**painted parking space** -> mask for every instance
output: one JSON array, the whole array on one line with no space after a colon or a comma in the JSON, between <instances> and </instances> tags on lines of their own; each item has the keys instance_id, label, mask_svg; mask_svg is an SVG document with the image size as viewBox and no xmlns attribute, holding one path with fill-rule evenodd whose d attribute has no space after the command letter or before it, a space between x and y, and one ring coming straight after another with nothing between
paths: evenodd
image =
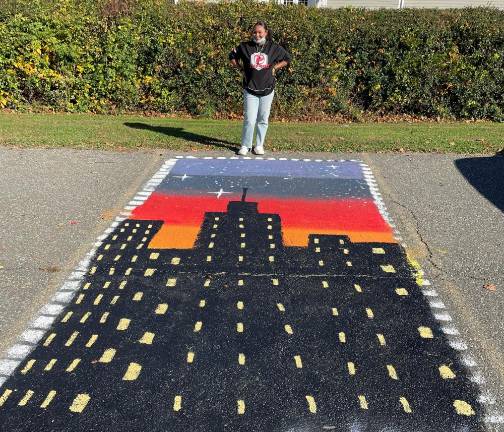
<instances>
[{"instance_id":1,"label":"painted parking space","mask_svg":"<svg viewBox=\"0 0 504 432\"><path fill-rule=\"evenodd\" d=\"M103 238L75 277L60 291L0 364L0 423L8 431L50 430L55 431L150 430L157 431L284 431L310 430L482 431L485 411L469 357L446 308L409 259L388 218L368 168L357 161L328 161L183 158L169 161L128 206L127 212Z\"/></svg>"}]
</instances>

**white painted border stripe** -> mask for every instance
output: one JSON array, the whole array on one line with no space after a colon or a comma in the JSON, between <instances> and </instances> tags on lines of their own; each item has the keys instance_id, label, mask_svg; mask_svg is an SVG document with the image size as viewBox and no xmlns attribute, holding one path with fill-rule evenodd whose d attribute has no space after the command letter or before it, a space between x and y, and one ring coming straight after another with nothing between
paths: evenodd
<instances>
[{"instance_id":1,"label":"white painted border stripe","mask_svg":"<svg viewBox=\"0 0 504 432\"><path fill-rule=\"evenodd\" d=\"M27 329L21 334L20 339L24 342L26 342L30 344L36 344L42 339L45 334L45 331L43 330Z\"/></svg>"},{"instance_id":2,"label":"white painted border stripe","mask_svg":"<svg viewBox=\"0 0 504 432\"><path fill-rule=\"evenodd\" d=\"M448 342L451 347L456 350L460 351L464 351L468 349L468 347L463 341L459 340L449 340Z\"/></svg>"},{"instance_id":3,"label":"white painted border stripe","mask_svg":"<svg viewBox=\"0 0 504 432\"><path fill-rule=\"evenodd\" d=\"M439 321L447 322L451 322L452 321L452 317L447 313L434 313L434 317Z\"/></svg>"},{"instance_id":4,"label":"white painted border stripe","mask_svg":"<svg viewBox=\"0 0 504 432\"><path fill-rule=\"evenodd\" d=\"M7 356L8 358L17 359L23 360L32 350L34 347L33 345L29 345L17 343L13 346L7 351Z\"/></svg>"},{"instance_id":5,"label":"white painted border stripe","mask_svg":"<svg viewBox=\"0 0 504 432\"><path fill-rule=\"evenodd\" d=\"M22 361L23 360L11 359L4 359L0 360L0 375L2 375L6 377L10 376L19 365Z\"/></svg>"},{"instance_id":6,"label":"white painted border stripe","mask_svg":"<svg viewBox=\"0 0 504 432\"><path fill-rule=\"evenodd\" d=\"M446 309L446 307L442 301L438 300L433 300L429 302L431 308L440 309Z\"/></svg>"},{"instance_id":7,"label":"white painted border stripe","mask_svg":"<svg viewBox=\"0 0 504 432\"><path fill-rule=\"evenodd\" d=\"M496 415L491 415L485 416L484 420L486 423L495 424L503 424L504 422L504 415L498 414L494 414Z\"/></svg>"},{"instance_id":8,"label":"white painted border stripe","mask_svg":"<svg viewBox=\"0 0 504 432\"><path fill-rule=\"evenodd\" d=\"M479 385L485 384L486 382L486 380L480 371L478 371L474 373L469 377L470 381L471 381Z\"/></svg>"},{"instance_id":9,"label":"white painted border stripe","mask_svg":"<svg viewBox=\"0 0 504 432\"><path fill-rule=\"evenodd\" d=\"M482 394L478 397L478 401L485 404L492 405L496 404L497 401L495 397L491 394Z\"/></svg>"},{"instance_id":10,"label":"white painted border stripe","mask_svg":"<svg viewBox=\"0 0 504 432\"><path fill-rule=\"evenodd\" d=\"M446 335L455 336L453 335L458 335L460 334L458 330L454 327L441 327L441 329Z\"/></svg>"},{"instance_id":11,"label":"white painted border stripe","mask_svg":"<svg viewBox=\"0 0 504 432\"><path fill-rule=\"evenodd\" d=\"M464 365L468 367L476 367L477 365L477 363L472 356L466 355L464 356L463 356L461 360Z\"/></svg>"},{"instance_id":12,"label":"white painted border stripe","mask_svg":"<svg viewBox=\"0 0 504 432\"><path fill-rule=\"evenodd\" d=\"M227 157L223 156L204 156L182 155L178 155L174 157L174 161L182 159L193 159L210 160L214 159L223 160L251 159L256 160L264 160L301 161L324 162L353 162L361 165L363 173L367 174L371 174L371 169L364 164L362 160L358 159L324 159L302 158L273 157L254 156L254 157L247 156L243 157L237 156L231 156ZM171 162L172 165L175 162Z\"/></svg>"}]
</instances>

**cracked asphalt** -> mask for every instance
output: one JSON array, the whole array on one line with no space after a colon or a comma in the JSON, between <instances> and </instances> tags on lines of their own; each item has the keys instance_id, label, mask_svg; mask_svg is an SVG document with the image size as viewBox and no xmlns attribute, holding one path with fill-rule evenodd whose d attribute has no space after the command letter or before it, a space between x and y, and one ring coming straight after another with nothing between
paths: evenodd
<instances>
[{"instance_id":1,"label":"cracked asphalt","mask_svg":"<svg viewBox=\"0 0 504 432\"><path fill-rule=\"evenodd\" d=\"M504 157L424 154L312 154L282 154L289 157L360 158L371 167L390 214L401 232L410 254L419 261L453 318L455 323L483 371L488 387L497 398L497 405L504 406L504 328L502 311L504 304L504 204ZM174 155L163 150L146 152L113 152L59 149L17 149L0 147L0 182L3 186L0 216L4 229L0 231L0 356L16 339L39 309L47 302L114 217L148 178L156 171L163 160ZM202 152L197 155L231 155L231 153ZM486 283L496 284L496 291L484 289Z\"/></svg>"}]
</instances>

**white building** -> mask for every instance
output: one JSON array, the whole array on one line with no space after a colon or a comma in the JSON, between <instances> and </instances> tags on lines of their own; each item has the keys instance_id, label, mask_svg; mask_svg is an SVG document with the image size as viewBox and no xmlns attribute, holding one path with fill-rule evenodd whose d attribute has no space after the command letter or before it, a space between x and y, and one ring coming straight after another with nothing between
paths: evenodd
<instances>
[{"instance_id":1,"label":"white building","mask_svg":"<svg viewBox=\"0 0 504 432\"><path fill-rule=\"evenodd\" d=\"M483 6L504 9L504 0L276 0L280 3L285 4L301 4L309 6L334 8L347 7L347 6L369 8L367 9L390 8L453 8L476 7Z\"/></svg>"},{"instance_id":2,"label":"white building","mask_svg":"<svg viewBox=\"0 0 504 432\"><path fill-rule=\"evenodd\" d=\"M390 9L413 8L431 8L446 9L455 8L478 7L492 7L500 9L504 9L504 0L258 0L263 2L272 1L277 3L287 5L292 4L310 6L321 8L334 8L353 7L371 9L375 9L386 8ZM220 0L205 0L211 2L217 2ZM180 0L173 0L175 4Z\"/></svg>"}]
</instances>

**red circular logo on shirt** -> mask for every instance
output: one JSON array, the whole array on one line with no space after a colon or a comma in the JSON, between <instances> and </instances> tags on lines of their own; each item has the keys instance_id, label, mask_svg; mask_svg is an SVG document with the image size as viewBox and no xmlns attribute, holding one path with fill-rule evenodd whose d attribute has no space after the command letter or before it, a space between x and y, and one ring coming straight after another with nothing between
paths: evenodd
<instances>
[{"instance_id":1,"label":"red circular logo on shirt","mask_svg":"<svg viewBox=\"0 0 504 432\"><path fill-rule=\"evenodd\" d=\"M268 60L268 55L263 53L252 53L250 63L251 67L257 70L261 70L269 67Z\"/></svg>"}]
</instances>

